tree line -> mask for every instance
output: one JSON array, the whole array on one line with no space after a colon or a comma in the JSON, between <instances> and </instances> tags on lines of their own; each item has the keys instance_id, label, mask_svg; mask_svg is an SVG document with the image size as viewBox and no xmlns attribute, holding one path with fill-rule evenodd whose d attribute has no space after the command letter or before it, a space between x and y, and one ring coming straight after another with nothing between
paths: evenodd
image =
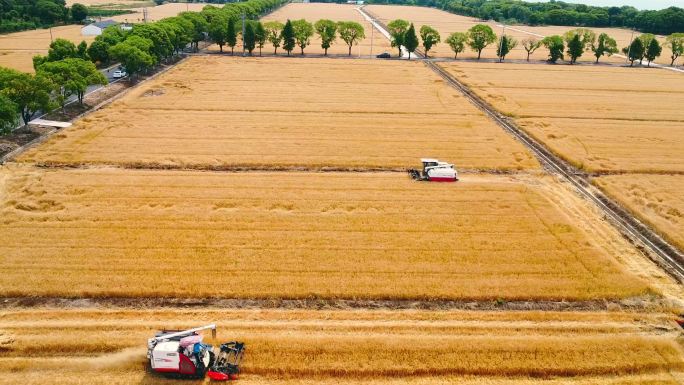
<instances>
[{"instance_id":1,"label":"tree line","mask_svg":"<svg viewBox=\"0 0 684 385\"><path fill-rule=\"evenodd\" d=\"M311 39L315 34L319 36L324 53L327 57L328 50L339 37L348 47L348 54L351 55L352 47L357 44L365 38L364 26L356 22L350 21L335 22L327 19L322 19L312 23L304 19L294 20L288 20L284 23L276 21L261 22L257 20L250 20L246 22L244 35L242 39L246 50L252 55L254 49L258 47L260 56L264 47L267 43L273 47L273 55L277 54L278 48L283 48L289 57L296 46L300 48L300 53L304 56L304 49L311 44ZM237 27L238 20L224 17L214 17L209 26L209 37L219 46L220 52L223 52L223 46L227 45L233 54L237 41L238 36L242 34Z\"/></svg>"},{"instance_id":2,"label":"tree line","mask_svg":"<svg viewBox=\"0 0 684 385\"><path fill-rule=\"evenodd\" d=\"M249 0L244 2L229 4L221 8L207 6L200 12L184 12L174 17L166 18L156 22L134 25L130 31L125 31L117 26L108 27L89 45L84 41L77 45L68 40L57 39L51 43L47 55L38 55L33 58L35 74L26 73L7 68L0 67L0 134L7 134L17 125L19 118L26 125L38 111L46 112L64 106L74 96L77 103L82 104L88 86L108 84L106 78L95 65L103 66L116 62L120 63L132 79L142 72L147 72L157 65L174 59L184 49L189 46L196 50L200 41L209 33L211 22L214 18L236 19L244 14L251 24L263 14L282 4L286 0Z\"/></svg>"},{"instance_id":3,"label":"tree line","mask_svg":"<svg viewBox=\"0 0 684 385\"><path fill-rule=\"evenodd\" d=\"M520 44L527 54L527 61L530 61L530 56L541 47L545 47L549 51L548 61L555 63L568 57L570 64L574 64L587 52L591 52L598 64L602 56L611 56L620 52L625 53L632 65L638 60L643 64L644 59L648 62L648 66L657 58L661 56L663 47L654 34L643 34L635 38L630 45L620 50L615 39L604 33L598 35L592 30L585 28L578 28L568 31L563 36L558 35L550 36L540 39L533 37L527 38L520 42L512 36L504 34L499 38L490 26L483 24L479 24L472 27L466 32L455 32L449 35L444 42L448 44L454 53L454 58L458 58L458 54L469 48L478 54L477 60L480 60L484 49L495 43L498 61L503 61L510 52ZM410 53L417 49L421 40L423 51L426 57L433 46L441 41L441 37L438 31L427 25L422 26L419 33L420 37L419 42L413 23L400 19L389 21L387 28L390 35L392 47L405 47ZM665 46L671 49L670 65L674 66L677 59L684 54L684 33L675 33L666 38Z\"/></svg>"},{"instance_id":4,"label":"tree line","mask_svg":"<svg viewBox=\"0 0 684 385\"><path fill-rule=\"evenodd\" d=\"M0 2L0 33L5 33L51 26L60 23L68 23L71 19L71 13L64 0L4 0Z\"/></svg>"},{"instance_id":5,"label":"tree line","mask_svg":"<svg viewBox=\"0 0 684 385\"><path fill-rule=\"evenodd\" d=\"M645 10L641 11L631 6L613 7L602 7L556 1L544 2L529 2L517 0L367 0L367 4L399 4L418 5L438 8L453 13L465 16L477 17L483 20L493 20L509 24L580 26L585 27L617 27L634 29L647 33L667 35L675 33L684 32L684 9L677 7L672 7L661 10Z\"/></svg>"}]
</instances>

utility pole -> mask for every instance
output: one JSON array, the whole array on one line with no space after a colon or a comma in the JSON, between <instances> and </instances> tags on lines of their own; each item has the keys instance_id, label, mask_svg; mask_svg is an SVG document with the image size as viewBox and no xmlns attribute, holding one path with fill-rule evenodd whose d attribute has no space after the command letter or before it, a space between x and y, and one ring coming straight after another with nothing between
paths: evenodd
<instances>
[{"instance_id":1,"label":"utility pole","mask_svg":"<svg viewBox=\"0 0 684 385\"><path fill-rule=\"evenodd\" d=\"M52 29L53 28L49 27L50 36L51 40L51 44L53 42L53 38Z\"/></svg>"},{"instance_id":2,"label":"utility pole","mask_svg":"<svg viewBox=\"0 0 684 385\"><path fill-rule=\"evenodd\" d=\"M506 29L505 23L502 23L503 26L502 35L500 40L499 47L503 46L503 42L505 34L505 27ZM496 55L499 55L500 63L501 61L500 51L500 47L499 49Z\"/></svg>"},{"instance_id":3,"label":"utility pole","mask_svg":"<svg viewBox=\"0 0 684 385\"><path fill-rule=\"evenodd\" d=\"M245 18L245 13L242 13L241 17L242 19L242 48L243 48L242 52L242 56L245 57L246 55L246 51L245 53L246 48L245 39L245 31L246 27Z\"/></svg>"},{"instance_id":4,"label":"utility pole","mask_svg":"<svg viewBox=\"0 0 684 385\"><path fill-rule=\"evenodd\" d=\"M371 31L371 40L370 53L370 57L373 58L373 50L374 34L374 30L375 28L372 20L370 21Z\"/></svg>"},{"instance_id":5,"label":"utility pole","mask_svg":"<svg viewBox=\"0 0 684 385\"><path fill-rule=\"evenodd\" d=\"M626 63L629 63L630 59L631 51L631 46L634 40L634 29L632 29L632 32L628 47L627 57L626 59Z\"/></svg>"}]
</instances>

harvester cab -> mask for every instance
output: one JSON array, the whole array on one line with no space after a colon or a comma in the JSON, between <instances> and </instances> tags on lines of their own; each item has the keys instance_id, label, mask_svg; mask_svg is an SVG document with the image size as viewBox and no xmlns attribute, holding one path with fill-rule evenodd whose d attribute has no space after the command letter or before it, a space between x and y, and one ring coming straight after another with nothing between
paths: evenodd
<instances>
[{"instance_id":1,"label":"harvester cab","mask_svg":"<svg viewBox=\"0 0 684 385\"><path fill-rule=\"evenodd\" d=\"M425 158L421 160L423 166L422 170L411 169L407 171L414 180L422 181L443 182L453 182L458 181L458 174L453 164L451 164L434 159Z\"/></svg>"},{"instance_id":2,"label":"harvester cab","mask_svg":"<svg viewBox=\"0 0 684 385\"><path fill-rule=\"evenodd\" d=\"M221 345L218 358L214 352L213 346L202 343L203 337L199 332L206 330L212 330L212 337L216 338L216 324L212 324L186 330L164 330L156 333L155 337L148 339L148 348L147 357L152 371L172 377L202 379L208 374L213 380L228 380L237 379L240 363L244 354L244 343L236 342L229 342Z\"/></svg>"}]
</instances>

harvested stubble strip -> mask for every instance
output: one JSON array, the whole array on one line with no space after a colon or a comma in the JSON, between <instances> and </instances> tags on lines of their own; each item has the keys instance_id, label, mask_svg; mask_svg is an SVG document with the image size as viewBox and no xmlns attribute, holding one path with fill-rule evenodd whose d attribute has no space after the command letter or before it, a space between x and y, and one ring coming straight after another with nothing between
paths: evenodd
<instances>
[{"instance_id":1,"label":"harvested stubble strip","mask_svg":"<svg viewBox=\"0 0 684 385\"><path fill-rule=\"evenodd\" d=\"M0 252L1 294L7 296L72 296L275 298L301 298L529 300L575 300L618 299L652 293L643 280L626 271L604 250L603 240L572 225L570 206L562 208L540 188L553 180L470 175L460 184L420 184L399 173L350 174L340 173L227 173L151 171L111 169L66 170L40 170L24 167L9 167L0 173L4 182L0 229L5 236Z\"/></svg>"},{"instance_id":2,"label":"harvested stubble strip","mask_svg":"<svg viewBox=\"0 0 684 385\"><path fill-rule=\"evenodd\" d=\"M607 67L546 66L519 64L498 65L482 63L460 63L456 64L440 64L501 112L514 118L521 127L556 153L577 167L594 172L614 171L649 172L684 172L684 117L680 107L684 102L684 77L680 74L660 70L642 71L627 68Z\"/></svg>"},{"instance_id":3,"label":"harvested stubble strip","mask_svg":"<svg viewBox=\"0 0 684 385\"><path fill-rule=\"evenodd\" d=\"M504 132L435 74L420 63L327 59L295 59L208 57L194 57L154 80L143 85L115 103L81 120L46 143L22 156L20 161L65 164L96 163L126 165L131 167L162 166L222 169L240 167L297 167L306 168L403 169L415 166L421 157L437 157L456 162L461 168L514 170L538 168L538 163L524 147Z\"/></svg>"},{"instance_id":4,"label":"harvested stubble strip","mask_svg":"<svg viewBox=\"0 0 684 385\"><path fill-rule=\"evenodd\" d=\"M507 313L505 321L477 321L478 317L494 320L496 313L457 312L317 311L205 311L61 310L42 309L4 312L0 320L0 329L15 341L0 356L0 373L5 378L16 374L47 373L70 382L76 377L95 373L96 383L108 379L115 382L118 376L129 379L143 377L144 341L155 329L166 327L187 327L199 321L217 321L219 328L219 340L235 338L246 341L250 350L244 365L245 381L294 383L308 380L331 381L341 378L367 383L396 381L408 378L429 383L433 380L451 381L450 376L463 375L523 377L514 384L535 376L602 376L609 384L613 376L638 376L684 369L681 350L675 341L676 333L673 326L659 318L665 315L643 315L615 313L553 313L549 314ZM670 333L656 332L655 326L671 329ZM609 323L614 330L607 332L601 323ZM644 322L653 323L645 329Z\"/></svg>"}]
</instances>

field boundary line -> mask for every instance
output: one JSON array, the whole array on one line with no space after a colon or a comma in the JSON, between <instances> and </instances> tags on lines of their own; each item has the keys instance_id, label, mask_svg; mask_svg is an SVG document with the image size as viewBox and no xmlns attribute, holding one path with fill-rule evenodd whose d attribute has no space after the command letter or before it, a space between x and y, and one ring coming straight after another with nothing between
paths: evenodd
<instances>
[{"instance_id":1,"label":"field boundary line","mask_svg":"<svg viewBox=\"0 0 684 385\"><path fill-rule=\"evenodd\" d=\"M187 60L188 56L185 57L150 76L142 80L120 92L101 102L84 112L69 120L69 122L74 122L99 110L126 95L132 90L137 88L149 80L152 80L179 64ZM0 165L13 160L20 155L29 149L34 147L44 142L57 132L68 130L70 127L63 129L54 128L46 132L42 135L4 155L0 160ZM105 86L93 91L94 92L107 88ZM111 85L119 81L117 81L110 83ZM41 116L41 117L47 115L47 113Z\"/></svg>"},{"instance_id":2,"label":"field boundary line","mask_svg":"<svg viewBox=\"0 0 684 385\"><path fill-rule=\"evenodd\" d=\"M619 300L607 300L603 299L578 301L526 300L503 301L499 300L450 300L428 299L334 299L311 298L295 299L226 298L136 297L57 297L29 296L17 297L0 297L0 309L45 307L60 308L202 308L208 307L230 309L301 309L324 310L351 310L355 309L376 310L457 310L484 311L562 311L573 312L614 311L618 310L640 312L666 311L677 306L669 300L661 297L651 296L632 297Z\"/></svg>"},{"instance_id":3,"label":"field boundary line","mask_svg":"<svg viewBox=\"0 0 684 385\"><path fill-rule=\"evenodd\" d=\"M127 170L146 170L151 171L156 170L179 171L214 172L243 173L251 172L322 173L408 173L409 168L401 167L361 167L327 166L314 167L306 166L248 165L237 166L229 165L194 164L164 164L151 162L147 163L121 163L89 162L81 163L48 161L50 162L28 162L24 164L41 169L78 169L82 170L104 168L111 168ZM529 175L541 171L537 169L515 169L458 168L459 173L466 174L511 175Z\"/></svg>"},{"instance_id":4,"label":"field boundary line","mask_svg":"<svg viewBox=\"0 0 684 385\"><path fill-rule=\"evenodd\" d=\"M474 105L488 116L503 129L511 134L531 151L549 172L560 176L567 181L584 197L595 204L604 214L605 218L616 227L618 231L659 266L679 282L684 284L684 256L681 251L662 237L655 230L638 219L618 203L610 198L591 183L588 175L558 157L543 144L530 136L509 119L500 114L496 109L445 70L433 62L427 60L423 62L441 77L450 85L464 95Z\"/></svg>"}]
</instances>

